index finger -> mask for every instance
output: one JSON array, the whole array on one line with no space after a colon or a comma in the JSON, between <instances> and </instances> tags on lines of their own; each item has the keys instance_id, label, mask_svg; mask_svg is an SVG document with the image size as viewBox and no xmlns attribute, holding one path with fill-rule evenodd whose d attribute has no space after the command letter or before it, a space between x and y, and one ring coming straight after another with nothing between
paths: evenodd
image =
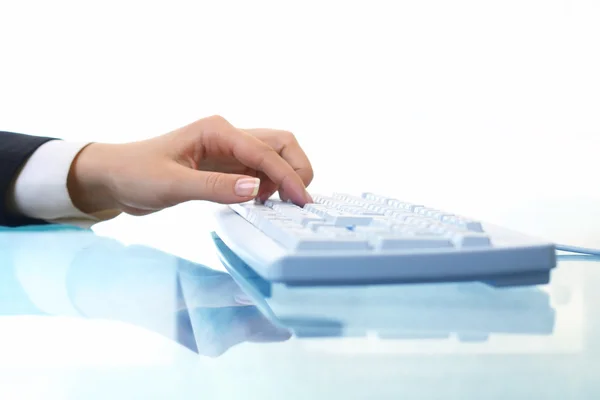
<instances>
[{"instance_id":1,"label":"index finger","mask_svg":"<svg viewBox=\"0 0 600 400\"><path fill-rule=\"evenodd\" d=\"M310 197L302 180L296 171L272 148L258 139L247 133L237 129L227 123L228 126L223 126L218 135L219 139L232 153L235 158L244 165L257 171L261 171L278 186L285 191L286 195L296 204L303 206L310 201Z\"/></svg>"},{"instance_id":2,"label":"index finger","mask_svg":"<svg viewBox=\"0 0 600 400\"><path fill-rule=\"evenodd\" d=\"M290 132L286 131L270 129L244 129L244 131L264 142L275 150L296 172L301 177L306 187L310 184L314 177L314 172L310 160L300 145L294 134Z\"/></svg>"}]
</instances>

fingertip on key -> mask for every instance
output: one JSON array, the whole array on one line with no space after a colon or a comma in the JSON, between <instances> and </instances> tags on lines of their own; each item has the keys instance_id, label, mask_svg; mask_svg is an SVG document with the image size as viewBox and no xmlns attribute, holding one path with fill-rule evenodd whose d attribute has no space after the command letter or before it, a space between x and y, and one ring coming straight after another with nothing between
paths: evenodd
<instances>
[{"instance_id":1,"label":"fingertip on key","mask_svg":"<svg viewBox=\"0 0 600 400\"><path fill-rule=\"evenodd\" d=\"M314 203L314 201L311 195L306 191L305 194L306 199L306 203Z\"/></svg>"}]
</instances>

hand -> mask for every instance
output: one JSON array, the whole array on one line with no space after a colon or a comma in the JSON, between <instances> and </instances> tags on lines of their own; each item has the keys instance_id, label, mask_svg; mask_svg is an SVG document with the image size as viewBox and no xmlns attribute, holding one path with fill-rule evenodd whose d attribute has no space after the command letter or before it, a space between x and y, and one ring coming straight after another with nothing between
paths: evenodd
<instances>
[{"instance_id":1,"label":"hand","mask_svg":"<svg viewBox=\"0 0 600 400\"><path fill-rule=\"evenodd\" d=\"M197 350L200 354L212 357L218 357L234 346L247 342L278 342L290 340L292 332L284 327L278 326L265 317L254 303L251 297L245 293L229 274L211 269L191 262L179 262L178 267L178 279L184 301L185 311L191 323L191 332L195 340Z\"/></svg>"},{"instance_id":2,"label":"hand","mask_svg":"<svg viewBox=\"0 0 600 400\"><path fill-rule=\"evenodd\" d=\"M74 162L68 178L68 188L74 205L86 214L111 209L118 209L133 215L143 215L192 200L205 200L226 204L244 202L257 198L264 201L278 190L282 200L289 200L301 206L312 200L306 190L313 177L311 164L293 135L289 132L263 129L247 130L237 129L221 117L215 116L203 119L164 135L144 141L124 144L110 144L94 143L83 149Z\"/></svg>"}]
</instances>

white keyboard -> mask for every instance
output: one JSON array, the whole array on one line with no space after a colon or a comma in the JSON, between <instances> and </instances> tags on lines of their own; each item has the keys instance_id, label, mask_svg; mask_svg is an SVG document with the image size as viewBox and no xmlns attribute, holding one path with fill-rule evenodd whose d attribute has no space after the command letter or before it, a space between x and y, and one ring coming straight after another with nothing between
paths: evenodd
<instances>
[{"instance_id":1,"label":"white keyboard","mask_svg":"<svg viewBox=\"0 0 600 400\"><path fill-rule=\"evenodd\" d=\"M377 282L466 280L481 280L491 276L508 276L516 274L548 273L556 264L555 248L553 244L496 226L449 212L370 193L355 195L337 193L330 196L313 195L314 202L301 207L276 200L268 200L264 204L252 203L237 204L226 207L219 211L217 234L239 257L262 277L271 281L297 284L357 282L362 283Z\"/></svg>"}]
</instances>

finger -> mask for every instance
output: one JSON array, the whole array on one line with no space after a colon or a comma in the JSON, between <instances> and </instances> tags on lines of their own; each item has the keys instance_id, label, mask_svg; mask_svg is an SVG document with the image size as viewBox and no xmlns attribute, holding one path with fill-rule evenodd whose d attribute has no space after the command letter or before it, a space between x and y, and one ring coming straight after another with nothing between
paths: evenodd
<instances>
[{"instance_id":1,"label":"finger","mask_svg":"<svg viewBox=\"0 0 600 400\"><path fill-rule=\"evenodd\" d=\"M278 152L283 159L292 167L301 178L307 187L312 181L314 177L314 172L312 166L308 157L296 138L291 132L272 130L260 130L273 133L265 138L260 138ZM251 134L257 131L250 129L245 131Z\"/></svg>"},{"instance_id":2,"label":"finger","mask_svg":"<svg viewBox=\"0 0 600 400\"><path fill-rule=\"evenodd\" d=\"M231 204L249 201L255 198L258 194L260 183L260 179L244 175L220 173L219 172L199 171L182 166L178 166L176 174L171 181L169 189L170 203L176 204L192 200L204 200L224 204Z\"/></svg>"},{"instance_id":3,"label":"finger","mask_svg":"<svg viewBox=\"0 0 600 400\"><path fill-rule=\"evenodd\" d=\"M300 177L305 185L308 186L311 182L313 180L314 174L311 164L306 154L301 147L293 134L281 130L276 136L276 142L274 148L281 156L294 170ZM284 188L279 189L279 195L282 200L286 201L290 200L290 195L286 193L285 187ZM307 201L312 203L313 201L309 194L307 197ZM274 193L270 193L269 197L273 194Z\"/></svg>"},{"instance_id":4,"label":"finger","mask_svg":"<svg viewBox=\"0 0 600 400\"><path fill-rule=\"evenodd\" d=\"M314 177L314 174L312 166L306 154L294 136L290 133L281 134L282 145L279 151L278 151L282 158L287 161L290 165L302 179L304 184L307 186L311 183Z\"/></svg>"},{"instance_id":5,"label":"finger","mask_svg":"<svg viewBox=\"0 0 600 400\"><path fill-rule=\"evenodd\" d=\"M234 155L241 162L249 167L262 172L278 187L282 189L290 199L295 203L302 206L311 200L305 186L301 178L285 160L271 148L254 137L244 134L239 140L233 143Z\"/></svg>"},{"instance_id":6,"label":"finger","mask_svg":"<svg viewBox=\"0 0 600 400\"><path fill-rule=\"evenodd\" d=\"M279 187L261 172L258 176L261 180L261 184L257 198L260 202L264 202L270 198L275 192L279 191L279 196L281 200L286 201L292 200L286 194L283 190L279 190ZM314 202L309 194L310 202Z\"/></svg>"},{"instance_id":7,"label":"finger","mask_svg":"<svg viewBox=\"0 0 600 400\"><path fill-rule=\"evenodd\" d=\"M258 171L255 176L259 178L261 181L259 192L257 198L259 201L264 202L267 200L279 189L276 184L272 181L262 172Z\"/></svg>"},{"instance_id":8,"label":"finger","mask_svg":"<svg viewBox=\"0 0 600 400\"><path fill-rule=\"evenodd\" d=\"M265 179L261 179L261 185L258 196L256 197L262 202L263 202L269 199L278 189L277 185L267 178L263 178Z\"/></svg>"},{"instance_id":9,"label":"finger","mask_svg":"<svg viewBox=\"0 0 600 400\"><path fill-rule=\"evenodd\" d=\"M217 126L218 131L208 131L206 137L209 142L213 140L221 141L227 148L231 149L233 156L243 164L255 170L263 172L279 187L285 192L294 203L302 206L308 202L311 201L303 181L293 168L272 148L258 139L244 132L233 127L227 122L224 119L218 128ZM211 145L210 143L206 143L207 147ZM216 144L212 143L212 147Z\"/></svg>"}]
</instances>

